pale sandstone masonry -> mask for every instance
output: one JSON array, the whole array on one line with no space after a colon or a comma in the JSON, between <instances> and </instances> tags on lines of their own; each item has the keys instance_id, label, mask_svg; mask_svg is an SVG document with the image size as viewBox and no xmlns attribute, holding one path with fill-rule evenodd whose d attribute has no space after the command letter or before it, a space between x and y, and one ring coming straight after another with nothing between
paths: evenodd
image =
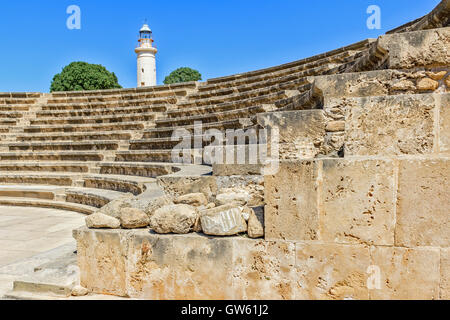
<instances>
[{"instance_id":1,"label":"pale sandstone masonry","mask_svg":"<svg viewBox=\"0 0 450 320\"><path fill-rule=\"evenodd\" d=\"M150 229L80 229L75 231L82 285L91 292L148 299L449 299L449 245L450 239L448 179L449 175L450 37L449 18L450 0L444 0L428 15L377 39L370 39L316 56L271 68L195 83L149 88L45 94L0 93L0 161L4 161L0 182L22 184L24 188L0 189L0 203L48 206L79 203L78 211L88 213L116 198L99 212L110 213L127 203L140 209L146 206L132 195L121 198L127 192L151 198L161 196L146 212L150 217ZM170 139L174 129L182 128L195 133L195 121L202 121L204 130L250 129L255 132L280 130L279 168L269 174L257 163L213 165L213 177L208 167L171 165L173 148L181 141ZM96 214L88 220L90 227L145 228L149 221L141 211L116 212L118 220ZM234 153L248 156L255 151L254 144L240 141ZM173 201L181 203L179 215L154 210ZM245 236L211 237L204 234L234 234L247 228L249 236L265 236L255 241ZM192 159L206 148L206 138L187 151L187 158ZM239 209L232 215L223 207L213 208L228 202L252 207ZM207 210L212 215L201 225L197 210ZM276 148L270 139L259 145L258 152L267 145L269 155ZM200 232L204 233L181 235L160 235L153 232ZM39 188L48 184L62 186L44 194ZM25 201L11 196L42 198ZM220 230L227 223L236 230ZM205 138L204 132L196 132L196 138Z\"/></svg>"}]
</instances>

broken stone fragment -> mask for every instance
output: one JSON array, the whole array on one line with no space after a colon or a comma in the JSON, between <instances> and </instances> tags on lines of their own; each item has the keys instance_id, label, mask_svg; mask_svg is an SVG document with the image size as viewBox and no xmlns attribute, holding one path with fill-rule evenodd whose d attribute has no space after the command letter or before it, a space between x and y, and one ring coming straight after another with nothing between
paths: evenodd
<instances>
[{"instance_id":1,"label":"broken stone fragment","mask_svg":"<svg viewBox=\"0 0 450 320\"><path fill-rule=\"evenodd\" d=\"M327 123L326 130L328 132L334 132L345 131L345 121L331 121Z\"/></svg>"},{"instance_id":2,"label":"broken stone fragment","mask_svg":"<svg viewBox=\"0 0 450 320\"><path fill-rule=\"evenodd\" d=\"M189 194L183 195L177 198L174 202L177 204L184 204L191 205L197 207L202 206L206 206L208 203L208 201L203 193L193 193Z\"/></svg>"},{"instance_id":3,"label":"broken stone fragment","mask_svg":"<svg viewBox=\"0 0 450 320\"><path fill-rule=\"evenodd\" d=\"M248 229L247 233L250 238L260 238L264 236L264 214L263 207L260 207L252 209L248 222Z\"/></svg>"},{"instance_id":4,"label":"broken stone fragment","mask_svg":"<svg viewBox=\"0 0 450 320\"><path fill-rule=\"evenodd\" d=\"M119 219L103 214L99 212L96 212L85 219L86 224L88 228L96 229L100 229L104 228L109 229L119 229L120 227L120 223Z\"/></svg>"},{"instance_id":5,"label":"broken stone fragment","mask_svg":"<svg viewBox=\"0 0 450 320\"><path fill-rule=\"evenodd\" d=\"M232 191L220 194L216 196L216 199L220 205L232 204L241 205L245 205L251 200L251 196L249 192L242 190L238 192L236 192Z\"/></svg>"},{"instance_id":6,"label":"broken stone fragment","mask_svg":"<svg viewBox=\"0 0 450 320\"><path fill-rule=\"evenodd\" d=\"M441 71L439 72L427 72L427 76L434 80L438 81L444 78L444 77L447 73L447 71Z\"/></svg>"},{"instance_id":7,"label":"broken stone fragment","mask_svg":"<svg viewBox=\"0 0 450 320\"><path fill-rule=\"evenodd\" d=\"M243 208L241 207L229 205L225 205L204 211L201 216L201 224L203 232L208 235L219 236L229 236L239 234L247 231L247 224L243 216Z\"/></svg>"},{"instance_id":8,"label":"broken stone fragment","mask_svg":"<svg viewBox=\"0 0 450 320\"><path fill-rule=\"evenodd\" d=\"M415 86L413 82L409 80L403 80L393 84L392 89L396 91L402 91L415 90Z\"/></svg>"},{"instance_id":9,"label":"broken stone fragment","mask_svg":"<svg viewBox=\"0 0 450 320\"><path fill-rule=\"evenodd\" d=\"M439 86L439 83L436 81L429 78L423 78L425 79L421 79L418 83L417 86L420 91L432 91L436 90Z\"/></svg>"},{"instance_id":10,"label":"broken stone fragment","mask_svg":"<svg viewBox=\"0 0 450 320\"><path fill-rule=\"evenodd\" d=\"M128 200L130 200L134 198L134 194L128 194L110 202L97 211L98 212L117 219L120 219L121 211L124 207L129 207Z\"/></svg>"},{"instance_id":11,"label":"broken stone fragment","mask_svg":"<svg viewBox=\"0 0 450 320\"><path fill-rule=\"evenodd\" d=\"M154 214L150 218L150 227L156 232L162 234L172 233L179 234L186 234L192 231L194 225L198 216L196 209L192 206L184 204L176 204L172 205L164 206L156 210Z\"/></svg>"},{"instance_id":12,"label":"broken stone fragment","mask_svg":"<svg viewBox=\"0 0 450 320\"><path fill-rule=\"evenodd\" d=\"M445 78L445 83L448 89L449 87L450 89L450 76L447 76L446 80Z\"/></svg>"},{"instance_id":13,"label":"broken stone fragment","mask_svg":"<svg viewBox=\"0 0 450 320\"><path fill-rule=\"evenodd\" d=\"M71 295L76 297L85 296L89 293L88 289L85 288L79 285L76 285L72 290Z\"/></svg>"},{"instance_id":14,"label":"broken stone fragment","mask_svg":"<svg viewBox=\"0 0 450 320\"><path fill-rule=\"evenodd\" d=\"M141 210L134 208L123 208L121 214L120 219L122 227L126 229L133 229L144 228L148 226L150 221L149 222L149 218L146 213Z\"/></svg>"}]
</instances>

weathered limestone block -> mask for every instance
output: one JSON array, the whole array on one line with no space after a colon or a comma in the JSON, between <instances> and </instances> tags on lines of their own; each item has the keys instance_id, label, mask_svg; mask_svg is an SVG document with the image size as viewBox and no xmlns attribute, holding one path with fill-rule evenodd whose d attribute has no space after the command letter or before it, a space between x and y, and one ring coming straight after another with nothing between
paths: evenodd
<instances>
[{"instance_id":1,"label":"weathered limestone block","mask_svg":"<svg viewBox=\"0 0 450 320\"><path fill-rule=\"evenodd\" d=\"M389 51L388 69L412 69L418 67L425 67L448 66L450 63L450 53L448 49L450 42L450 28L443 28L428 30L384 35L379 38L379 45L383 48Z\"/></svg>"},{"instance_id":2,"label":"weathered limestone block","mask_svg":"<svg viewBox=\"0 0 450 320\"><path fill-rule=\"evenodd\" d=\"M233 299L232 273L233 263L233 242L223 238L210 238L198 236L186 239L182 236L176 236L173 241L173 252L175 257L177 257L174 268L174 290L176 299L186 300L199 299ZM186 241L189 241L189 245L186 245Z\"/></svg>"},{"instance_id":3,"label":"weathered limestone block","mask_svg":"<svg viewBox=\"0 0 450 320\"><path fill-rule=\"evenodd\" d=\"M141 210L134 208L123 208L121 212L120 220L121 224L122 227L126 229L133 229L144 228L148 226L150 221L150 220L146 213Z\"/></svg>"},{"instance_id":4,"label":"weathered limestone block","mask_svg":"<svg viewBox=\"0 0 450 320\"><path fill-rule=\"evenodd\" d=\"M95 213L85 218L86 225L88 228L99 229L103 228L110 229L116 229L120 228L120 220L98 212Z\"/></svg>"},{"instance_id":5,"label":"weathered limestone block","mask_svg":"<svg viewBox=\"0 0 450 320\"><path fill-rule=\"evenodd\" d=\"M450 159L434 160L404 160L400 161L398 184L397 219L396 232L396 245L409 247L422 246L437 246L446 247L450 246L450 217L449 213L450 203L450 191L449 187L450 167Z\"/></svg>"},{"instance_id":6,"label":"weathered limestone block","mask_svg":"<svg viewBox=\"0 0 450 320\"><path fill-rule=\"evenodd\" d=\"M171 205L165 206L155 211L155 212L150 218L150 226L155 232L163 234L172 233L180 234L184 234L189 233L192 229L197 218L198 214L194 207L184 204L180 204L176 205Z\"/></svg>"},{"instance_id":7,"label":"weathered limestone block","mask_svg":"<svg viewBox=\"0 0 450 320\"><path fill-rule=\"evenodd\" d=\"M323 161L323 188L322 195L323 199L320 218L320 230L321 240L328 242L363 244L393 245L394 241L395 214L394 205L394 163L389 161L368 160L364 161L358 160L331 159Z\"/></svg>"},{"instance_id":8,"label":"weathered limestone block","mask_svg":"<svg viewBox=\"0 0 450 320\"><path fill-rule=\"evenodd\" d=\"M288 162L282 161L280 165L279 171L274 175L265 176L265 197L266 201L265 214L265 233L266 239L273 240L277 239L286 240L316 240L318 237L319 214L318 213L318 193L319 183L318 179L319 161L300 161Z\"/></svg>"},{"instance_id":9,"label":"weathered limestone block","mask_svg":"<svg viewBox=\"0 0 450 320\"><path fill-rule=\"evenodd\" d=\"M227 189L233 192L240 192L244 191L250 195L250 199L248 200L247 205L252 207L261 206L265 204L264 197L264 177L259 175L257 176L252 176L244 175L242 176L222 176L216 177L219 191L218 193L223 193L223 189Z\"/></svg>"},{"instance_id":10,"label":"weathered limestone block","mask_svg":"<svg viewBox=\"0 0 450 320\"><path fill-rule=\"evenodd\" d=\"M276 112L257 115L258 123L263 127L267 129L269 138L278 128L279 136L279 151L281 159L308 159L313 158L320 153L323 143L325 132L325 119L322 110L303 110L301 111L294 111ZM270 155L270 142L268 150Z\"/></svg>"},{"instance_id":11,"label":"weathered limestone block","mask_svg":"<svg viewBox=\"0 0 450 320\"><path fill-rule=\"evenodd\" d=\"M244 190L240 190L236 191L227 189L223 189L219 192L223 192L216 196L216 199L220 205L234 204L239 205L246 205L250 200L251 198L250 193Z\"/></svg>"},{"instance_id":12,"label":"weathered limestone block","mask_svg":"<svg viewBox=\"0 0 450 320\"><path fill-rule=\"evenodd\" d=\"M371 247L371 264L379 268L380 274L380 289L376 289L370 290L370 297L375 300L386 299L415 299L424 300L439 299L439 293L440 272L439 263L439 249L431 249L420 248L412 249L392 247Z\"/></svg>"},{"instance_id":13,"label":"weathered limestone block","mask_svg":"<svg viewBox=\"0 0 450 320\"><path fill-rule=\"evenodd\" d=\"M250 238L260 238L264 236L264 213L263 208L258 208L256 209L252 209L248 220L248 229L247 233ZM262 210L257 210L260 209Z\"/></svg>"},{"instance_id":14,"label":"weathered limestone block","mask_svg":"<svg viewBox=\"0 0 450 320\"><path fill-rule=\"evenodd\" d=\"M158 177L158 183L164 190L167 194L174 197L178 197L182 195L193 193L203 193L207 197L208 201L212 201L216 193L217 195L217 185L215 177L209 176L186 176L188 177L180 176L168 176L166 177Z\"/></svg>"},{"instance_id":15,"label":"weathered limestone block","mask_svg":"<svg viewBox=\"0 0 450 320\"><path fill-rule=\"evenodd\" d=\"M102 213L115 218L119 219L123 208L135 208L144 211L149 217L153 214L155 210L165 205L169 205L173 203L170 197L166 196L162 196L150 199L142 199L135 197L131 194L128 194L120 198L112 201L100 209L98 212Z\"/></svg>"},{"instance_id":16,"label":"weathered limestone block","mask_svg":"<svg viewBox=\"0 0 450 320\"><path fill-rule=\"evenodd\" d=\"M439 129L439 152L442 154L450 154L450 93L440 95L441 103L440 102Z\"/></svg>"},{"instance_id":17,"label":"weathered limestone block","mask_svg":"<svg viewBox=\"0 0 450 320\"><path fill-rule=\"evenodd\" d=\"M447 76L445 80L445 85L448 87L446 88L450 88L450 75L448 76Z\"/></svg>"},{"instance_id":18,"label":"weathered limestone block","mask_svg":"<svg viewBox=\"0 0 450 320\"><path fill-rule=\"evenodd\" d=\"M442 248L440 254L441 259L440 262L440 269L441 273L440 282L440 299L445 300L450 300L450 248Z\"/></svg>"},{"instance_id":19,"label":"weathered limestone block","mask_svg":"<svg viewBox=\"0 0 450 320\"><path fill-rule=\"evenodd\" d=\"M80 269L80 284L91 292L102 294L106 293L119 296L128 296L126 286L126 270L127 248L125 239L121 237L121 230L92 230L81 228L74 231L74 237L77 241L77 251L78 265Z\"/></svg>"},{"instance_id":20,"label":"weathered limestone block","mask_svg":"<svg viewBox=\"0 0 450 320\"><path fill-rule=\"evenodd\" d=\"M402 80L393 84L392 89L392 90L397 91L411 91L416 89L416 87L414 83L410 80Z\"/></svg>"},{"instance_id":21,"label":"weathered limestone block","mask_svg":"<svg viewBox=\"0 0 450 320\"><path fill-rule=\"evenodd\" d=\"M438 81L444 78L447 73L447 71L443 70L445 71L433 72L427 72L427 76L434 80Z\"/></svg>"},{"instance_id":22,"label":"weathered limestone block","mask_svg":"<svg viewBox=\"0 0 450 320\"><path fill-rule=\"evenodd\" d=\"M295 267L295 244L287 242L274 242L259 240L237 239L233 239L234 254L233 261L233 285L236 299L250 300L261 299L277 300L284 299L296 299L296 293L299 289L297 282L298 276Z\"/></svg>"},{"instance_id":23,"label":"weathered limestone block","mask_svg":"<svg viewBox=\"0 0 450 320\"><path fill-rule=\"evenodd\" d=\"M72 290L71 295L76 297L85 296L89 293L88 289L85 288L79 285L76 285Z\"/></svg>"},{"instance_id":24,"label":"weathered limestone block","mask_svg":"<svg viewBox=\"0 0 450 320\"><path fill-rule=\"evenodd\" d=\"M247 231L247 224L244 218L243 213L243 207L239 207L233 204L229 205L225 205L210 209L202 212L201 219L202 230L205 234L217 236L227 236L239 234Z\"/></svg>"},{"instance_id":25,"label":"weathered limestone block","mask_svg":"<svg viewBox=\"0 0 450 320\"><path fill-rule=\"evenodd\" d=\"M346 245L313 243L296 243L296 266L298 273L297 283L301 288L297 295L296 299L337 299L341 300L346 299L369 299L369 291L367 287L367 269L371 264L369 251L368 247L360 245Z\"/></svg>"},{"instance_id":26,"label":"weathered limestone block","mask_svg":"<svg viewBox=\"0 0 450 320\"><path fill-rule=\"evenodd\" d=\"M392 71L388 70L384 70L382 71L373 71L361 73L351 73L331 75L324 76L308 77L309 82L314 82L314 85L321 90L326 101L330 98L370 96L381 96L389 94L389 88L386 84L392 79Z\"/></svg>"},{"instance_id":27,"label":"weathered limestone block","mask_svg":"<svg viewBox=\"0 0 450 320\"><path fill-rule=\"evenodd\" d=\"M436 90L439 86L439 82L436 81L429 78L424 78L417 82L417 87L419 90L420 91L432 91Z\"/></svg>"},{"instance_id":28,"label":"weathered limestone block","mask_svg":"<svg viewBox=\"0 0 450 320\"><path fill-rule=\"evenodd\" d=\"M172 249L174 236L166 237L156 236L140 230L135 230L132 235L126 237L127 254L126 269L126 290L130 297L142 299L162 300L175 299L174 289L174 273L171 266L177 258L171 254L171 247Z\"/></svg>"},{"instance_id":29,"label":"weathered limestone block","mask_svg":"<svg viewBox=\"0 0 450 320\"><path fill-rule=\"evenodd\" d=\"M345 131L345 121L331 121L327 123L326 127L326 131L329 132L334 132Z\"/></svg>"},{"instance_id":30,"label":"weathered limestone block","mask_svg":"<svg viewBox=\"0 0 450 320\"><path fill-rule=\"evenodd\" d=\"M189 194L183 195L174 200L174 203L179 204L185 204L195 206L197 207L207 205L208 201L203 193L193 193Z\"/></svg>"},{"instance_id":31,"label":"weathered limestone block","mask_svg":"<svg viewBox=\"0 0 450 320\"><path fill-rule=\"evenodd\" d=\"M438 100L436 95L428 94L420 95L403 95L383 97L356 98L348 99L347 112L345 155L355 156L372 155L401 155L428 154L433 152L434 142L434 119Z\"/></svg>"}]
</instances>

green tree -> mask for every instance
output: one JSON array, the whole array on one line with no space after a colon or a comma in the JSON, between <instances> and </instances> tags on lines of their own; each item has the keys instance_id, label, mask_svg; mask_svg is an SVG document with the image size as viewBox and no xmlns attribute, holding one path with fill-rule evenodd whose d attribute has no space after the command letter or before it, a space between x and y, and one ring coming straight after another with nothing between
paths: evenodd
<instances>
[{"instance_id":1,"label":"green tree","mask_svg":"<svg viewBox=\"0 0 450 320\"><path fill-rule=\"evenodd\" d=\"M170 84L186 82L193 81L197 81L202 80L202 75L196 70L187 67L183 67L177 69L171 73L170 74L170 75L165 78L164 83L165 85Z\"/></svg>"},{"instance_id":2,"label":"green tree","mask_svg":"<svg viewBox=\"0 0 450 320\"><path fill-rule=\"evenodd\" d=\"M113 72L109 72L103 65L90 64L85 62L73 62L64 68L61 73L55 75L51 84L50 90L51 92L64 91L73 91L96 90L122 88L119 84L117 77Z\"/></svg>"}]
</instances>

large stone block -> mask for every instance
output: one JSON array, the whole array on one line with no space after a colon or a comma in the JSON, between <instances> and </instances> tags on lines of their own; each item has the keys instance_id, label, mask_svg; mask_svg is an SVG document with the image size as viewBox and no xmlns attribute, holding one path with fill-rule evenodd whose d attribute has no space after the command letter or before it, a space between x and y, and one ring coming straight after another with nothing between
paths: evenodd
<instances>
[{"instance_id":1,"label":"large stone block","mask_svg":"<svg viewBox=\"0 0 450 320\"><path fill-rule=\"evenodd\" d=\"M82 228L74 231L74 236L77 240L77 249L78 265L80 269L80 277L81 285L92 292L100 294L110 294L120 296L128 296L126 285L126 268L127 250L126 241L122 236L120 230L105 230L101 232L96 232L96 230L90 230Z\"/></svg>"},{"instance_id":2,"label":"large stone block","mask_svg":"<svg viewBox=\"0 0 450 320\"><path fill-rule=\"evenodd\" d=\"M450 154L450 93L440 95L441 101L440 105L439 126L439 152L446 155ZM450 79L450 76L447 78Z\"/></svg>"},{"instance_id":3,"label":"large stone block","mask_svg":"<svg viewBox=\"0 0 450 320\"><path fill-rule=\"evenodd\" d=\"M448 66L450 63L450 52L448 48L450 44L450 27L436 29L385 35L381 36L379 40L379 45L383 48L389 51L388 69L412 69L418 67L425 67Z\"/></svg>"},{"instance_id":4,"label":"large stone block","mask_svg":"<svg viewBox=\"0 0 450 320\"><path fill-rule=\"evenodd\" d=\"M172 266L175 262L175 256L173 256L173 236L151 235L148 231L140 230L134 230L127 239L127 243L122 245L127 248L127 262L126 277L127 291L131 297L135 298L155 300L164 300L175 299L174 281L175 277Z\"/></svg>"},{"instance_id":5,"label":"large stone block","mask_svg":"<svg viewBox=\"0 0 450 320\"><path fill-rule=\"evenodd\" d=\"M258 300L263 299L274 300L291 300L296 298L296 293L299 289L296 280L297 278L295 266L295 244L283 241L272 242L268 241L259 241L235 238L233 242L234 251L233 268L233 284L234 296L236 299L251 300Z\"/></svg>"},{"instance_id":6,"label":"large stone block","mask_svg":"<svg viewBox=\"0 0 450 320\"><path fill-rule=\"evenodd\" d=\"M368 247L357 245L346 245L313 243L296 243L296 266L299 277L297 281L301 289L297 294L296 299L369 299L369 291L367 287L367 269L370 265L370 256Z\"/></svg>"},{"instance_id":7,"label":"large stone block","mask_svg":"<svg viewBox=\"0 0 450 320\"><path fill-rule=\"evenodd\" d=\"M439 246L446 247L450 246L450 191L449 187L450 167L450 159L442 159L440 160L401 160L399 168L397 212L396 241L396 245L409 247L420 246Z\"/></svg>"},{"instance_id":8,"label":"large stone block","mask_svg":"<svg viewBox=\"0 0 450 320\"><path fill-rule=\"evenodd\" d=\"M370 290L370 297L377 300L384 299L392 300L393 299L417 299L424 300L439 299L439 293L440 272L439 249L429 249L421 248L413 249L389 247L371 247L371 254L372 263L380 272L380 289L376 289Z\"/></svg>"},{"instance_id":9,"label":"large stone block","mask_svg":"<svg viewBox=\"0 0 450 320\"><path fill-rule=\"evenodd\" d=\"M171 251L172 255L176 260L170 267L173 269L174 279L174 287L175 299L181 300L212 299L218 300L233 299L232 281L233 241L221 238L211 238L193 235L185 237L181 236L175 236L173 240L173 247Z\"/></svg>"},{"instance_id":10,"label":"large stone block","mask_svg":"<svg viewBox=\"0 0 450 320\"><path fill-rule=\"evenodd\" d=\"M447 249L441 249L441 254L440 269L441 273L440 286L440 299L445 300L450 300L450 248L445 248Z\"/></svg>"},{"instance_id":11,"label":"large stone block","mask_svg":"<svg viewBox=\"0 0 450 320\"><path fill-rule=\"evenodd\" d=\"M299 240L316 240L318 236L318 190L319 186L318 175L320 162L316 161L298 161L294 162L281 162L279 170L275 175L265 176L265 197L266 201L265 214L265 221L266 239Z\"/></svg>"},{"instance_id":12,"label":"large stone block","mask_svg":"<svg viewBox=\"0 0 450 320\"><path fill-rule=\"evenodd\" d=\"M355 98L346 100L346 125L345 156L392 155L406 155L429 154L433 152L435 136L434 123L437 100L435 95L427 94L425 95L404 95L381 97Z\"/></svg>"},{"instance_id":13,"label":"large stone block","mask_svg":"<svg viewBox=\"0 0 450 320\"><path fill-rule=\"evenodd\" d=\"M320 239L327 242L372 244L383 245L393 245L394 241L395 212L394 207L394 165L392 161L364 160L330 160L323 160L323 180L322 203L320 218Z\"/></svg>"},{"instance_id":14,"label":"large stone block","mask_svg":"<svg viewBox=\"0 0 450 320\"><path fill-rule=\"evenodd\" d=\"M320 153L324 141L325 129L326 125L322 110L304 110L300 111L290 111L269 113L258 115L258 123L268 130L269 137L274 133L274 129L279 131L279 151L281 159L308 159L313 158ZM269 153L271 147L269 142Z\"/></svg>"}]
</instances>

